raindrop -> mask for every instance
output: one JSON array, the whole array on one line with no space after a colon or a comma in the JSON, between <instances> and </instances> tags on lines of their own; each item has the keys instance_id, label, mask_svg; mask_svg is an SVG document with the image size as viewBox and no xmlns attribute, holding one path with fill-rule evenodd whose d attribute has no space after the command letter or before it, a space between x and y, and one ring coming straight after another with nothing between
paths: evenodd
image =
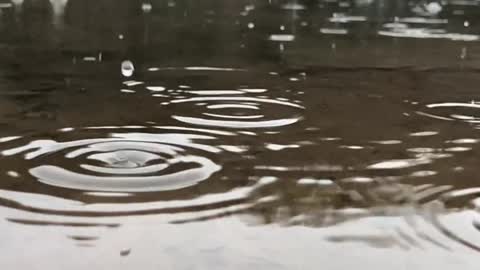
<instances>
[{"instance_id":1,"label":"raindrop","mask_svg":"<svg viewBox=\"0 0 480 270\"><path fill-rule=\"evenodd\" d=\"M151 3L144 2L143 4L142 2L142 7L141 7L144 13L150 13L152 9L152 7Z\"/></svg>"},{"instance_id":2,"label":"raindrop","mask_svg":"<svg viewBox=\"0 0 480 270\"><path fill-rule=\"evenodd\" d=\"M134 71L134 67L133 63L129 60L126 60L121 63L121 72L124 77L131 77L133 75Z\"/></svg>"}]
</instances>

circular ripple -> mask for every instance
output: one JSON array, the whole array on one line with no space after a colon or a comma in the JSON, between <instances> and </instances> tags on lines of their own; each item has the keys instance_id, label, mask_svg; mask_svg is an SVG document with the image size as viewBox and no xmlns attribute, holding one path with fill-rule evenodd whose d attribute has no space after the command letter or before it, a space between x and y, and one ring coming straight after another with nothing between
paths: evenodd
<instances>
[{"instance_id":1,"label":"circular ripple","mask_svg":"<svg viewBox=\"0 0 480 270\"><path fill-rule=\"evenodd\" d=\"M476 103L449 102L448 102L443 103L435 103L426 105L427 110L423 112L416 112L419 114L431 118L449 121L454 121L463 122L471 124L480 124L480 104Z\"/></svg>"},{"instance_id":2,"label":"circular ripple","mask_svg":"<svg viewBox=\"0 0 480 270\"><path fill-rule=\"evenodd\" d=\"M138 132L130 132L128 133L112 133L104 138L93 138L59 142L51 140L38 140L32 141L23 146L12 148L2 152L2 156L15 156L19 154L23 154L24 159L31 162L28 172L42 183L59 187L89 191L116 192L146 192L175 190L191 186L209 178L214 173L222 168L207 157L202 156L208 153L214 153L221 152L218 148L193 142L196 141L216 138L211 136L180 133L168 133L162 134ZM94 132L91 130L84 133Z\"/></svg>"},{"instance_id":3,"label":"circular ripple","mask_svg":"<svg viewBox=\"0 0 480 270\"><path fill-rule=\"evenodd\" d=\"M247 96L220 96L203 96L171 100L170 104L174 104L177 106L181 104L196 104L195 110L177 110L190 115L173 115L172 117L177 120L189 124L205 126L229 128L268 128L286 126L297 122L302 119L299 113L304 107L295 103L286 100L282 100Z\"/></svg>"},{"instance_id":4,"label":"circular ripple","mask_svg":"<svg viewBox=\"0 0 480 270\"><path fill-rule=\"evenodd\" d=\"M173 113L171 117L178 121L192 125L235 129L273 128L291 125L301 120L304 108L299 100L304 91L294 90L301 86L298 78L289 78L287 84L285 77L275 72L266 73L234 68L204 67L149 67L145 82L128 81L124 83L128 86L139 86L150 92L152 97L158 100L163 107L170 105ZM257 85L250 85L254 81ZM303 77L306 73L300 73Z\"/></svg>"}]
</instances>

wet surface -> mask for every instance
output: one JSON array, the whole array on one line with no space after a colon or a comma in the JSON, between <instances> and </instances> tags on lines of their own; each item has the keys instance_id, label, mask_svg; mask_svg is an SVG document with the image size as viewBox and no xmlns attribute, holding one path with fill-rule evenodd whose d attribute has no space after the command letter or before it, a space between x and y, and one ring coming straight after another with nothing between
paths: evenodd
<instances>
[{"instance_id":1,"label":"wet surface","mask_svg":"<svg viewBox=\"0 0 480 270\"><path fill-rule=\"evenodd\" d=\"M105 269L113 266L119 269L306 269L346 269L362 267L400 269L477 269L480 261L480 183L478 179L480 111L479 76L480 3L476 1L246 1L27 0L0 2L0 194L1 266L6 269Z\"/></svg>"}]
</instances>

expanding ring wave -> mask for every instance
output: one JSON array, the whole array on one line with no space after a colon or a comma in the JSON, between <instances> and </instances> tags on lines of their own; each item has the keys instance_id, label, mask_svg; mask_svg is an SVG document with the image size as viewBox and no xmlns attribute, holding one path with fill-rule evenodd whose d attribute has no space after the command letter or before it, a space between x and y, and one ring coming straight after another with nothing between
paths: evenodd
<instances>
[{"instance_id":1,"label":"expanding ring wave","mask_svg":"<svg viewBox=\"0 0 480 270\"><path fill-rule=\"evenodd\" d=\"M265 98L238 96L209 96L207 97L196 97L172 100L170 104L196 103L200 111L200 114L190 115L173 115L172 117L177 120L186 123L196 125L217 127L230 128L268 128L286 126L297 122L303 118L297 113L284 116L282 115L295 110L305 109L303 106L287 101ZM259 107L265 107L266 105L274 107L268 110Z\"/></svg>"},{"instance_id":2,"label":"expanding ring wave","mask_svg":"<svg viewBox=\"0 0 480 270\"><path fill-rule=\"evenodd\" d=\"M50 140L36 140L22 146L2 151L2 156L11 156L24 153L24 158L40 165L34 165L29 169L29 173L44 184L71 189L110 192L148 192L174 190L191 186L209 178L214 173L222 168L208 158L200 155L195 152L209 153L216 153L222 150L211 146L195 143L194 140L214 139L212 136L177 133L160 134L144 133L112 133L106 138L85 139L62 142Z\"/></svg>"}]
</instances>

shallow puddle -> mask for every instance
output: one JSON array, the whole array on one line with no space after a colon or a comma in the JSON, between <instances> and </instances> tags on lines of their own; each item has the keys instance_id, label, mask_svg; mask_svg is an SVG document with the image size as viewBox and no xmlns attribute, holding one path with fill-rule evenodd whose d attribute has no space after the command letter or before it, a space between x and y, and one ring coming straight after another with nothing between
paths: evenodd
<instances>
[{"instance_id":1,"label":"shallow puddle","mask_svg":"<svg viewBox=\"0 0 480 270\"><path fill-rule=\"evenodd\" d=\"M0 217L2 269L135 269L346 269L362 267L373 269L478 269L480 245L480 183L478 179L480 113L478 65L480 4L476 1L291 1L267 0L261 1L99 0L0 1Z\"/></svg>"}]
</instances>

